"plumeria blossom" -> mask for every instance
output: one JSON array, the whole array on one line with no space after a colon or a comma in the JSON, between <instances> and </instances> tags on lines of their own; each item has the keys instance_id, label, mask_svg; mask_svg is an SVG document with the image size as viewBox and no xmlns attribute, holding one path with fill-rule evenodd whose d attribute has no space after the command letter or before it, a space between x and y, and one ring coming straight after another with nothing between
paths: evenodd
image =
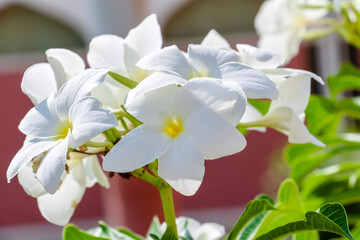
<instances>
[{"instance_id":1,"label":"plumeria blossom","mask_svg":"<svg viewBox=\"0 0 360 240\"><path fill-rule=\"evenodd\" d=\"M65 225L70 219L74 212L75 208L82 198L87 187L91 187L97 182L102 186L108 188L109 183L100 165L96 155L78 154L71 152L68 157L66 164L67 168L62 175L61 180L61 186L54 195L49 194L35 177L36 170L45 154L43 153L37 156L29 163L19 171L18 176L19 182L27 194L37 199L38 204L41 214L50 222L59 225ZM62 86L76 74L84 70L85 65L82 59L76 54L66 49L50 49L45 52L49 63L36 64L27 69L22 80L22 87L23 91L32 101L36 105L53 94L58 92Z\"/></svg>"},{"instance_id":2,"label":"plumeria blossom","mask_svg":"<svg viewBox=\"0 0 360 240\"><path fill-rule=\"evenodd\" d=\"M255 19L255 28L260 38L258 43L259 47L269 50L283 57L288 61L290 61L298 53L301 41L309 31L309 27L325 27L319 21L325 17L328 12L327 7L330 3L326 0L266 0L262 5ZM317 8L306 8L305 5L314 5L319 7Z\"/></svg>"},{"instance_id":3,"label":"plumeria blossom","mask_svg":"<svg viewBox=\"0 0 360 240\"><path fill-rule=\"evenodd\" d=\"M275 83L280 93L280 98L272 101L268 113L264 116L255 108L248 103L246 111L240 122L250 125L252 124L257 126L249 129L261 131L265 131L267 126L276 129L289 136L289 142L294 143L305 143L309 142L321 146L325 145L308 132L308 130L304 124L305 115L304 112L308 103L310 95L310 84L312 78L324 85L322 78L310 72L301 70L285 68L281 68L285 61L284 58L269 51L244 44L237 44L236 47L238 51L238 60L240 63L258 70L264 74ZM223 49L226 46L224 38L213 29L204 39L202 44Z\"/></svg>"},{"instance_id":4,"label":"plumeria blossom","mask_svg":"<svg viewBox=\"0 0 360 240\"><path fill-rule=\"evenodd\" d=\"M99 101L89 95L93 87L98 86L103 80L107 72L107 69L89 69L83 71L75 76L61 87L58 94L54 94L49 97L30 110L21 122L19 126L20 131L26 135L27 139L22 147L13 159L7 171L8 182L24 167L35 157L42 153L46 153L38 167L35 176L47 192L54 194L59 187L62 174L64 173L68 150L70 148L77 148L107 129L117 126L117 121L115 117L111 112L101 109L101 105Z\"/></svg>"},{"instance_id":5,"label":"plumeria blossom","mask_svg":"<svg viewBox=\"0 0 360 240\"><path fill-rule=\"evenodd\" d=\"M110 71L130 79L139 83L151 73L140 68L135 65L140 59L150 53L161 49L162 43L162 37L160 27L158 23L156 15L152 14L146 18L136 27L130 31L125 39L115 35L103 35L96 37L90 42L88 55L87 58L90 66L94 68L108 68ZM93 90L93 95L97 97L104 105L117 110L123 102L127 93L130 89L108 76L102 85Z\"/></svg>"},{"instance_id":6,"label":"plumeria blossom","mask_svg":"<svg viewBox=\"0 0 360 240\"><path fill-rule=\"evenodd\" d=\"M178 232L178 236L183 237L187 239L198 240L220 240L225 234L225 227L216 223L206 223L202 224L194 219L187 217L180 217L176 218L176 223ZM165 221L160 227L161 232L165 232L167 226Z\"/></svg>"},{"instance_id":7,"label":"plumeria blossom","mask_svg":"<svg viewBox=\"0 0 360 240\"><path fill-rule=\"evenodd\" d=\"M248 108L240 124L244 123L248 125L264 126L273 128L289 136L289 143L306 143L310 142L319 146L326 146L310 133L304 124L305 114L304 112L308 103L310 95L310 84L312 75L301 73L288 72L288 75L285 79L282 74L280 76L277 80L277 86L282 97L278 100L271 102L268 112L263 116L254 108L248 104Z\"/></svg>"},{"instance_id":8,"label":"plumeria blossom","mask_svg":"<svg viewBox=\"0 0 360 240\"><path fill-rule=\"evenodd\" d=\"M63 84L69 80L76 74L84 70L86 66L80 56L73 52L69 50L65 49L50 49L46 51L46 56L49 63L43 63L35 64L28 68L25 72L22 81L21 87L23 91L30 99L34 105L36 105L48 97L52 94L58 92Z\"/></svg>"},{"instance_id":9,"label":"plumeria blossom","mask_svg":"<svg viewBox=\"0 0 360 240\"><path fill-rule=\"evenodd\" d=\"M18 180L28 195L37 198L38 205L42 216L50 222L54 224L63 226L68 223L74 212L76 207L82 199L86 189L91 187L96 183L98 183L105 188L109 188L109 182L106 176L102 170L98 160L95 156L88 155L79 153L71 152L70 157L66 164L69 170L64 171L61 177L61 187L53 194L49 194L35 177L35 173L45 154L41 154L35 157L32 161L22 168L18 175Z\"/></svg>"},{"instance_id":10,"label":"plumeria blossom","mask_svg":"<svg viewBox=\"0 0 360 240\"><path fill-rule=\"evenodd\" d=\"M196 45L190 45L186 55L175 46L166 47L161 50L148 55L141 59L136 65L147 70L156 71L144 80L132 91L128 95L128 99L135 97L140 92L154 88L177 82L177 83L182 84L186 81L201 77L209 77L215 79L219 79L223 85L230 89L238 91L239 94L245 94L247 98L265 98L274 99L278 98L278 92L273 82L260 72L247 66L238 63L238 54L234 51L223 50L211 47ZM204 101L206 101L207 96L204 96Z\"/></svg>"},{"instance_id":11,"label":"plumeria blossom","mask_svg":"<svg viewBox=\"0 0 360 240\"><path fill-rule=\"evenodd\" d=\"M239 152L246 146L246 140L231 122L239 121L245 109L246 101L245 97L239 97L238 91L230 91L218 80L206 78L198 78L180 85L172 84L140 93L135 98L127 99L125 106L128 112L144 123L124 136L105 157L103 163L103 168L108 171L119 172L130 172L146 165L158 158L158 174L175 190L185 195L194 195L201 183L204 175L204 159L214 159ZM205 91L213 92L214 97L208 99L206 103L198 99L200 94L211 95ZM220 102L218 95L222 97Z\"/></svg>"},{"instance_id":12,"label":"plumeria blossom","mask_svg":"<svg viewBox=\"0 0 360 240\"><path fill-rule=\"evenodd\" d=\"M246 45L238 44L237 48L239 52L240 60L243 63L259 70L269 77L276 85L280 93L280 98L272 101L268 112L264 117L254 108L249 103L246 112L241 122L251 122L276 129L289 136L289 142L294 143L304 143L311 142L316 145L323 146L325 145L310 134L304 123L305 116L304 112L307 106L310 96L311 79L316 79L319 83L324 84L320 77L307 71L284 68L280 68L284 61L283 58L265 50ZM260 128L261 131L265 129Z\"/></svg>"}]
</instances>

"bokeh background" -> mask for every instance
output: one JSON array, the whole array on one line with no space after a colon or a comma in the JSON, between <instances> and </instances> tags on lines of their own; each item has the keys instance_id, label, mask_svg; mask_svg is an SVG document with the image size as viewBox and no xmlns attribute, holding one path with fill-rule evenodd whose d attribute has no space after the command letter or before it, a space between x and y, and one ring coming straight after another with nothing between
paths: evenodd
<instances>
[{"instance_id":1,"label":"bokeh background","mask_svg":"<svg viewBox=\"0 0 360 240\"><path fill-rule=\"evenodd\" d=\"M6 170L12 158L22 145L24 137L17 128L20 121L32 105L30 101L21 91L20 85L24 71L33 64L46 61L45 50L49 48L67 48L76 52L86 59L88 45L92 38L101 34L114 34L125 37L130 29L134 27L151 13L156 13L162 29L165 46L176 44L185 51L188 43L199 43L209 30L215 29L228 39L233 47L238 43L246 43L256 45L257 37L252 23L263 0L105 0L0 0L0 151L1 155L0 168L0 240L7 240L54 240L61 239L62 228L48 223L42 218L37 206L36 199L27 196L15 178L11 183L6 183ZM229 227L235 223L246 203L262 191L271 194L277 189L279 181L286 176L287 170L281 162L281 148L287 141L286 137L274 131L268 130L266 134L251 132L247 137L248 147L241 153L215 161L206 161L206 171L203 183L194 197L185 197L175 193L175 199L178 216L184 215L196 218L202 222L208 221L217 222ZM162 219L162 211L158 194L152 187L136 180L125 180L116 175L110 180L111 190L100 189L99 185L87 190L83 199L77 208L72 222L83 228L95 227L99 218L114 226L125 225L144 235L153 215L157 213ZM351 48L343 43L334 35L311 44L304 43L299 54L288 66L314 71L324 77L337 71L341 62L345 58L357 63L357 56ZM324 91L315 84L314 91Z\"/></svg>"}]
</instances>

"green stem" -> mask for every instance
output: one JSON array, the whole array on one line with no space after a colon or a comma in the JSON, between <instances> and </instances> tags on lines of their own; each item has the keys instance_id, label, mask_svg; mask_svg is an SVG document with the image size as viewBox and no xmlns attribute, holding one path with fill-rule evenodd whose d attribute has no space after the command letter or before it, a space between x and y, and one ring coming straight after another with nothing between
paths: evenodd
<instances>
[{"instance_id":1,"label":"green stem","mask_svg":"<svg viewBox=\"0 0 360 240\"><path fill-rule=\"evenodd\" d=\"M105 147L110 150L112 149L114 145L113 144L113 143L109 141L101 142L97 142L89 141L87 142L83 145L90 147Z\"/></svg>"},{"instance_id":2,"label":"green stem","mask_svg":"<svg viewBox=\"0 0 360 240\"><path fill-rule=\"evenodd\" d=\"M160 195L162 203L164 215L165 220L168 228L171 228L174 233L175 233L176 237L178 237L177 232L176 219L174 206L173 202L172 189L167 183L163 182L162 186L158 188Z\"/></svg>"},{"instance_id":3,"label":"green stem","mask_svg":"<svg viewBox=\"0 0 360 240\"><path fill-rule=\"evenodd\" d=\"M176 219L172 193L172 189L164 180L157 176L150 174L147 170L143 168L140 168L133 171L132 174L135 177L143 180L151 184L156 187L159 191L162 203L164 216L166 223L168 228L171 228L177 238L177 232Z\"/></svg>"},{"instance_id":4,"label":"green stem","mask_svg":"<svg viewBox=\"0 0 360 240\"><path fill-rule=\"evenodd\" d=\"M153 185L158 188L162 185L162 179L156 177L152 175L147 171L143 168L141 168L134 170L132 173L133 176L137 178L141 179Z\"/></svg>"}]
</instances>

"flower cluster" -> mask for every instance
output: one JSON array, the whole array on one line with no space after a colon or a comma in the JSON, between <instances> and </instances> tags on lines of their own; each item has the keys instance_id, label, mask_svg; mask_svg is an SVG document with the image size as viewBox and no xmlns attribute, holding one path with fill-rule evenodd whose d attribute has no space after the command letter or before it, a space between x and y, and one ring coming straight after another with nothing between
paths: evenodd
<instances>
[{"instance_id":1,"label":"flower cluster","mask_svg":"<svg viewBox=\"0 0 360 240\"><path fill-rule=\"evenodd\" d=\"M262 48L270 50L285 58L287 62L297 55L299 51L301 41L318 39L334 32L338 32L346 41L357 46L356 40L358 40L359 33L348 31L359 23L360 19L358 19L360 6L360 1L356 0L266 0L262 5L255 19L255 27L260 38L258 44Z\"/></svg>"},{"instance_id":2,"label":"flower cluster","mask_svg":"<svg viewBox=\"0 0 360 240\"><path fill-rule=\"evenodd\" d=\"M162 48L162 38L156 15L150 15L124 38L112 35L97 36L91 41L87 57L91 69L85 69L85 64L77 54L64 49L51 49L45 52L49 63L35 64L26 71L23 78L22 88L35 105L26 115L19 125L19 130L27 136L24 145L14 157L7 171L8 181L17 175L20 183L28 194L38 199L40 211L48 221L61 225L66 225L87 188L97 182L107 188L109 183L100 166L96 154L102 153L105 157L102 166L105 171L122 173L135 172L146 165L151 172L150 176L162 179L175 190L186 196L195 194L201 184L205 171L204 160L216 159L242 151L246 145L246 141L239 128L263 130L268 126L289 135L289 142L298 143L310 142L322 146L321 142L309 133L304 123L304 112L310 96L311 77L322 83L321 78L309 72L281 67L285 59L268 51L239 43L234 51L225 39L214 30L210 31L201 44L191 44L185 53L175 45ZM252 98L270 103L269 110L264 115L248 102ZM134 176L140 176L138 171Z\"/></svg>"}]
</instances>

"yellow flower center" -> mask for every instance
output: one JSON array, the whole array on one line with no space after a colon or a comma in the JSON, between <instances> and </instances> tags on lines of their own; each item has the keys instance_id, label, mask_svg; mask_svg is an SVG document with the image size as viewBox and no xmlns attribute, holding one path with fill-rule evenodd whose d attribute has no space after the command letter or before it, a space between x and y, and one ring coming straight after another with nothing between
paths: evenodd
<instances>
[{"instance_id":1,"label":"yellow flower center","mask_svg":"<svg viewBox=\"0 0 360 240\"><path fill-rule=\"evenodd\" d=\"M174 116L169 118L168 118L164 121L164 125L163 132L167 135L168 135L173 139L179 136L179 134L183 132L184 128L183 125L183 121L180 117Z\"/></svg>"},{"instance_id":2,"label":"yellow flower center","mask_svg":"<svg viewBox=\"0 0 360 240\"><path fill-rule=\"evenodd\" d=\"M201 69L203 70L194 71L188 76L188 80L189 80L193 78L199 78L206 77L210 77L210 75L205 69Z\"/></svg>"},{"instance_id":3,"label":"yellow flower center","mask_svg":"<svg viewBox=\"0 0 360 240\"><path fill-rule=\"evenodd\" d=\"M68 119L64 121L63 121L57 129L56 131L57 135L57 139L65 139L69 131L69 129L71 133L73 129L73 126L70 120Z\"/></svg>"}]
</instances>

